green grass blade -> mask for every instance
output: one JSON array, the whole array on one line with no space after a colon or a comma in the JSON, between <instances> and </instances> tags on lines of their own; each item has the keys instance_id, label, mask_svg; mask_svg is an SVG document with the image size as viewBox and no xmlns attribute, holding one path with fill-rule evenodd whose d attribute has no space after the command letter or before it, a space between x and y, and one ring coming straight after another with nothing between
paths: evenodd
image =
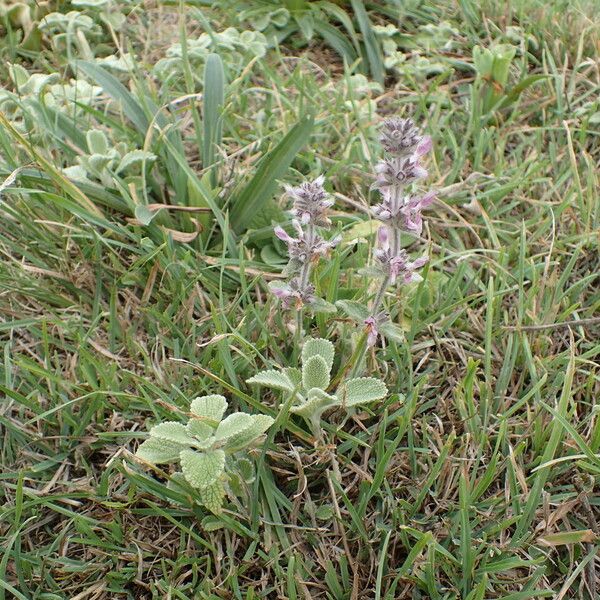
<instances>
[{"instance_id":1,"label":"green grass blade","mask_svg":"<svg viewBox=\"0 0 600 600\"><path fill-rule=\"evenodd\" d=\"M296 155L309 139L314 121L312 117L304 117L292 128L278 145L262 159L255 175L233 202L231 213L231 223L235 231L239 233L243 231L264 206L274 193L277 185L277 180L283 176Z\"/></svg>"}]
</instances>

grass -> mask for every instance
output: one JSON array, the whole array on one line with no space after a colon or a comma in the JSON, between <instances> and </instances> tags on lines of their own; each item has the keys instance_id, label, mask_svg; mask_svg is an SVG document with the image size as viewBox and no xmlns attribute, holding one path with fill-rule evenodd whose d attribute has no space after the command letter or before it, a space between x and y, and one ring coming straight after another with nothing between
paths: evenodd
<instances>
[{"instance_id":1,"label":"grass","mask_svg":"<svg viewBox=\"0 0 600 600\"><path fill-rule=\"evenodd\" d=\"M514 2L503 6L466 1L418 4L399 27L414 40L423 26L447 20L460 31L451 49L422 46L421 56L445 66L438 74L388 73L385 88L368 90L318 39L307 48L294 48L294 37L256 60L223 52L224 81L214 60L205 69L217 87L204 107L191 95L202 91L204 67L188 54L181 74L164 83L146 73L164 55L167 26L174 28L168 44L196 37L208 22L215 32L238 23L218 9L157 6L128 14L129 45L143 58L130 74L103 75L94 62L80 69L115 100L65 113L26 97L16 112L0 107L0 181L22 168L0 196L0 435L0 598L118 598L455 599L595 598L598 593L600 422L598 418L600 327L598 72L594 61L599 18L593 4ZM441 192L423 233L431 258L422 282L387 300L392 316L405 329L406 341L374 350L368 357L370 372L384 378L392 393L382 404L342 422L335 414L326 425L327 447L316 445L301 421L281 413L262 450L254 452L258 476L243 499L232 499L218 519L167 485L168 472L147 470L131 454L152 423L183 417L192 396L223 392L237 409L276 415L277 400L243 383L259 369L297 362L298 349L265 282L279 277L284 258L269 226L286 219L276 180L294 183L323 172L335 193L334 222L344 236L341 255L320 267L318 288L330 302L362 296L369 284L356 271L365 263L370 172L379 154L375 130L382 114L412 113L434 139L430 184ZM511 89L530 75L543 75L492 114L482 114L471 49L510 35L517 35L519 51L511 67ZM72 182L59 170L86 153L85 132L92 127L104 130L115 144L151 151L157 159L110 181ZM0 47L3 57L36 72L74 76L72 57L47 46L38 57L18 46L13 28ZM320 316L312 322L312 332L335 341L339 367L352 356L353 326L342 317ZM363 33L398 9L389 1L379 13L365 1L355 30ZM332 448L340 464L342 480L328 484L326 474ZM17 128L22 110L35 115L36 127ZM201 143L207 130L220 144L216 154ZM151 203L175 205L152 215ZM110 35L95 42L115 47ZM2 82L14 89L4 68Z\"/></svg>"}]
</instances>

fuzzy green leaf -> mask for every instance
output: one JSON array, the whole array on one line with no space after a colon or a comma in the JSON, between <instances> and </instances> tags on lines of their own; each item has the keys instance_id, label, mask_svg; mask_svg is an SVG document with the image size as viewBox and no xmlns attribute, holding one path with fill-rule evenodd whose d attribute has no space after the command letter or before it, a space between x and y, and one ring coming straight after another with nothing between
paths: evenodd
<instances>
[{"instance_id":1,"label":"fuzzy green leaf","mask_svg":"<svg viewBox=\"0 0 600 600\"><path fill-rule=\"evenodd\" d=\"M209 395L195 398L191 403L190 409L193 414L199 417L203 417L216 422L220 421L227 408L228 404L225 398L220 395Z\"/></svg>"},{"instance_id":2,"label":"fuzzy green leaf","mask_svg":"<svg viewBox=\"0 0 600 600\"><path fill-rule=\"evenodd\" d=\"M356 301L346 300L340 300L336 302L336 306L342 310L347 316L353 320L362 324L364 320L368 318L369 314L368 308L364 305Z\"/></svg>"},{"instance_id":3,"label":"fuzzy green leaf","mask_svg":"<svg viewBox=\"0 0 600 600\"><path fill-rule=\"evenodd\" d=\"M194 487L199 489L203 489L214 483L220 476L223 472L225 464L225 453L221 450L214 450L200 453L192 450L183 450L180 454L180 458L182 471L187 481Z\"/></svg>"},{"instance_id":4,"label":"fuzzy green leaf","mask_svg":"<svg viewBox=\"0 0 600 600\"><path fill-rule=\"evenodd\" d=\"M239 458L236 462L236 466L239 475L243 481L247 484L253 483L256 477L256 471L255 473L254 463L250 460L246 458Z\"/></svg>"},{"instance_id":5,"label":"fuzzy green leaf","mask_svg":"<svg viewBox=\"0 0 600 600\"><path fill-rule=\"evenodd\" d=\"M159 424L151 428L149 433L152 438L176 443L184 446L193 443L193 439L188 432L185 425L177 422L168 421Z\"/></svg>"},{"instance_id":6,"label":"fuzzy green leaf","mask_svg":"<svg viewBox=\"0 0 600 600\"><path fill-rule=\"evenodd\" d=\"M260 385L274 389L279 389L290 392L294 390L294 385L286 373L275 370L265 370L246 380L246 383Z\"/></svg>"},{"instance_id":7,"label":"fuzzy green leaf","mask_svg":"<svg viewBox=\"0 0 600 600\"><path fill-rule=\"evenodd\" d=\"M239 413L234 413L225 418L219 425L215 433L215 440L218 441L224 440L240 434L247 429L252 426L253 422L252 416L246 413L237 412Z\"/></svg>"},{"instance_id":8,"label":"fuzzy green leaf","mask_svg":"<svg viewBox=\"0 0 600 600\"><path fill-rule=\"evenodd\" d=\"M139 446L135 454L139 458L151 464L161 464L171 462L178 459L183 447L178 444L155 438L149 438Z\"/></svg>"},{"instance_id":9,"label":"fuzzy green leaf","mask_svg":"<svg viewBox=\"0 0 600 600\"><path fill-rule=\"evenodd\" d=\"M302 380L304 389L309 390L313 388L318 388L324 390L328 387L330 379L330 370L324 358L319 355L314 355L304 362L302 368Z\"/></svg>"},{"instance_id":10,"label":"fuzzy green leaf","mask_svg":"<svg viewBox=\"0 0 600 600\"><path fill-rule=\"evenodd\" d=\"M209 448L215 441L213 428L201 419L191 418L186 427L188 433L193 436L195 441L194 445L199 448L204 449Z\"/></svg>"},{"instance_id":11,"label":"fuzzy green leaf","mask_svg":"<svg viewBox=\"0 0 600 600\"><path fill-rule=\"evenodd\" d=\"M205 487L200 490L200 500L203 505L213 513L219 513L222 509L223 500L225 496L225 491L222 480L218 479L211 484Z\"/></svg>"},{"instance_id":12,"label":"fuzzy green leaf","mask_svg":"<svg viewBox=\"0 0 600 600\"><path fill-rule=\"evenodd\" d=\"M358 378L347 381L343 384L338 391L337 396L341 405L349 407L374 401L380 400L386 396L388 391L386 386L381 380L374 378Z\"/></svg>"},{"instance_id":13,"label":"fuzzy green leaf","mask_svg":"<svg viewBox=\"0 0 600 600\"><path fill-rule=\"evenodd\" d=\"M336 405L338 402L336 397L328 394L320 388L314 388L308 391L307 400L300 405L290 407L291 412L309 419L318 417L326 410Z\"/></svg>"},{"instance_id":14,"label":"fuzzy green leaf","mask_svg":"<svg viewBox=\"0 0 600 600\"><path fill-rule=\"evenodd\" d=\"M252 419L252 424L242 432L228 439L225 446L228 451L233 452L244 448L253 442L260 436L273 424L274 420L273 418L267 415L258 414L260 415L250 415Z\"/></svg>"},{"instance_id":15,"label":"fuzzy green leaf","mask_svg":"<svg viewBox=\"0 0 600 600\"><path fill-rule=\"evenodd\" d=\"M302 363L305 364L312 356L320 356L325 362L329 373L331 371L333 363L335 350L333 345L330 341L320 338L311 338L306 341L302 349Z\"/></svg>"}]
</instances>

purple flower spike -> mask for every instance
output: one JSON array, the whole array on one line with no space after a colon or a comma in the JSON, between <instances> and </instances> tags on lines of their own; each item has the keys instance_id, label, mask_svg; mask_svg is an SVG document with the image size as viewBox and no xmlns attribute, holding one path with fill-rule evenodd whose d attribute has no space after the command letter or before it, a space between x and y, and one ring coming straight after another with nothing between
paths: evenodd
<instances>
[{"instance_id":1,"label":"purple flower spike","mask_svg":"<svg viewBox=\"0 0 600 600\"><path fill-rule=\"evenodd\" d=\"M391 189L408 185L418 180L427 176L428 172L418 161L413 155L409 157L384 159L376 167L377 178L373 187L378 189L384 192Z\"/></svg>"},{"instance_id":2,"label":"purple flower spike","mask_svg":"<svg viewBox=\"0 0 600 600\"><path fill-rule=\"evenodd\" d=\"M311 182L306 182L296 187L288 186L284 186L287 193L292 199L294 203L291 213L304 225L311 224L322 227L329 227L331 221L325 216L326 210L333 205L333 201L329 197L323 186L324 180L324 176L320 176Z\"/></svg>"},{"instance_id":3,"label":"purple flower spike","mask_svg":"<svg viewBox=\"0 0 600 600\"><path fill-rule=\"evenodd\" d=\"M413 232L417 235L421 234L423 225L422 210L432 204L435 198L435 193L431 192L424 196L417 198L409 198L400 210L403 220L402 224L406 230Z\"/></svg>"},{"instance_id":4,"label":"purple flower spike","mask_svg":"<svg viewBox=\"0 0 600 600\"><path fill-rule=\"evenodd\" d=\"M385 150L389 153L398 157L407 156L413 153L423 139L418 129L410 118L403 118L393 117L384 121L381 130L380 141Z\"/></svg>"},{"instance_id":5,"label":"purple flower spike","mask_svg":"<svg viewBox=\"0 0 600 600\"><path fill-rule=\"evenodd\" d=\"M404 283L409 283L422 280L416 270L424 265L428 261L427 257L422 257L414 261L410 261L408 253L404 250L400 250L396 255L392 255L388 247L376 250L375 255L381 271L384 276L389 277L390 284L394 284L398 278Z\"/></svg>"}]
</instances>

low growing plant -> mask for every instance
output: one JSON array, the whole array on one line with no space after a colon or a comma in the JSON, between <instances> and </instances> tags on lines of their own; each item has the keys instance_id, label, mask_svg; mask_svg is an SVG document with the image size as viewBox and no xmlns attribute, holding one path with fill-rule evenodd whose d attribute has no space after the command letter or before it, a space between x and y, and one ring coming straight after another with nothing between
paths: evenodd
<instances>
[{"instance_id":1,"label":"low growing plant","mask_svg":"<svg viewBox=\"0 0 600 600\"><path fill-rule=\"evenodd\" d=\"M291 394L293 399L289 412L302 416L308 423L316 438L322 441L321 418L325 411L336 408L346 410L382 399L387 395L387 388L381 380L371 377L352 378L339 382L334 393L331 393L331 373L334 362L335 352L333 344L327 340L319 338L309 338L303 344L301 358L301 369L290 367L279 370L269 370L263 371L248 379L247 383L259 385Z\"/></svg>"},{"instance_id":2,"label":"low growing plant","mask_svg":"<svg viewBox=\"0 0 600 600\"><path fill-rule=\"evenodd\" d=\"M227 489L234 491L242 481L249 482L253 476L253 466L246 456L248 448L257 442L274 421L272 417L260 414L252 415L241 412L232 413L223 419L228 403L222 395L209 395L195 398L190 405L190 418L186 424L174 421L167 421L156 425L149 430L149 438L140 445L136 453L137 457L153 465L179 462L182 471L171 475L175 486L183 480L198 491L200 503L213 512L220 512Z\"/></svg>"}]
</instances>

